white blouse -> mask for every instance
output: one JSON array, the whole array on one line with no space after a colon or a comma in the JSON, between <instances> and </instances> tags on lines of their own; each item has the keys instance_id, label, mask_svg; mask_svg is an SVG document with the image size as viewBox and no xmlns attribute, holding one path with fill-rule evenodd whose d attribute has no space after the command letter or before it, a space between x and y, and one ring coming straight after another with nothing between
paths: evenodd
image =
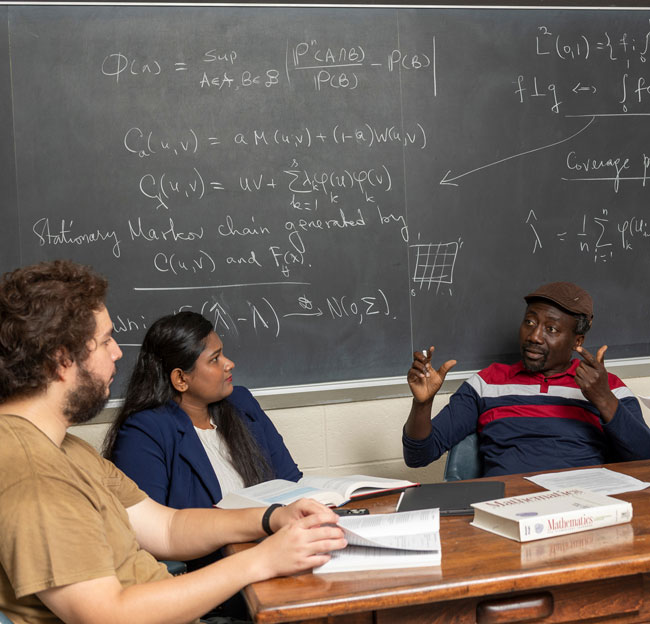
<instances>
[{"instance_id":1,"label":"white blouse","mask_svg":"<svg viewBox=\"0 0 650 624\"><path fill-rule=\"evenodd\" d=\"M225 496L227 493L244 487L243 479L232 465L231 457L226 444L213 421L211 421L212 428L208 429L202 429L194 427L197 434L206 452L221 487L222 496Z\"/></svg>"}]
</instances>

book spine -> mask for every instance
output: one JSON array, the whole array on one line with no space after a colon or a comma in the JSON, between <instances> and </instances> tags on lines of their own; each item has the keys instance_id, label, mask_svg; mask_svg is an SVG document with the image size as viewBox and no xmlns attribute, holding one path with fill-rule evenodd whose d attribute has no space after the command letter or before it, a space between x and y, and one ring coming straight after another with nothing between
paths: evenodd
<instances>
[{"instance_id":1,"label":"book spine","mask_svg":"<svg viewBox=\"0 0 650 624\"><path fill-rule=\"evenodd\" d=\"M579 509L574 511L555 514L542 517L534 517L519 521L519 535L522 542L559 535L614 525L630 521L632 517L632 507L630 503L623 501L618 504L595 508Z\"/></svg>"}]
</instances>

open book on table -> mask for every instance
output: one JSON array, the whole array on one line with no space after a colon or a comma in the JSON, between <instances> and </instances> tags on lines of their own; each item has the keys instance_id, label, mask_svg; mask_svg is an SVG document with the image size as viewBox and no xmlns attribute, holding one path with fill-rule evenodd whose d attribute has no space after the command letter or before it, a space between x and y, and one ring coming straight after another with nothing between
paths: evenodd
<instances>
[{"instance_id":1,"label":"open book on table","mask_svg":"<svg viewBox=\"0 0 650 624\"><path fill-rule=\"evenodd\" d=\"M346 516L340 518L339 525L343 528L348 544L346 548L331 553L331 559L323 565L314 569L314 573L321 574L325 573L434 566L439 565L441 561L441 550L439 532L439 509L427 509L422 510L389 514L379 514L360 516Z\"/></svg>"},{"instance_id":2,"label":"open book on table","mask_svg":"<svg viewBox=\"0 0 650 624\"><path fill-rule=\"evenodd\" d=\"M330 506L339 506L347 502L351 499L388 492L418 485L410 481L360 475L353 475L342 477L324 477L311 475L302 478L296 483L291 481L276 479L228 493L216 506L220 508L230 509L263 506L267 506L274 503L288 504L301 498L311 498Z\"/></svg>"}]
</instances>

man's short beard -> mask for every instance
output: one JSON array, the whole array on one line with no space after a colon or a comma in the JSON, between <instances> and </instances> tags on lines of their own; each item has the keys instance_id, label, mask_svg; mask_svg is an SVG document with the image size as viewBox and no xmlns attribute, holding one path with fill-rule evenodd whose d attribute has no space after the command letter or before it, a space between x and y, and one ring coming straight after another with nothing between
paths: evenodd
<instances>
[{"instance_id":1,"label":"man's short beard","mask_svg":"<svg viewBox=\"0 0 650 624\"><path fill-rule=\"evenodd\" d=\"M106 385L89 371L81 365L78 368L78 386L67 394L63 412L68 421L72 425L76 425L86 423L98 415L105 405L107 401Z\"/></svg>"},{"instance_id":2,"label":"man's short beard","mask_svg":"<svg viewBox=\"0 0 650 624\"><path fill-rule=\"evenodd\" d=\"M527 362L525 356L525 349L523 348L521 349L522 361L525 369L530 372L541 372L545 370L547 359L547 354L542 358L533 362Z\"/></svg>"},{"instance_id":3,"label":"man's short beard","mask_svg":"<svg viewBox=\"0 0 650 624\"><path fill-rule=\"evenodd\" d=\"M533 365L527 364L524 359L524 367L527 371L532 372L542 372L545 368L545 364L546 366L545 360L540 360L536 362Z\"/></svg>"}]
</instances>

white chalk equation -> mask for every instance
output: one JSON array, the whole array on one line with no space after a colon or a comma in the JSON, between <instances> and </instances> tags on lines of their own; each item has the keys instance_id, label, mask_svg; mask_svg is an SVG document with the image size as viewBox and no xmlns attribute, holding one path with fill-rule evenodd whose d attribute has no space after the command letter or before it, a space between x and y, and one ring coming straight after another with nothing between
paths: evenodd
<instances>
[{"instance_id":1,"label":"white chalk equation","mask_svg":"<svg viewBox=\"0 0 650 624\"><path fill-rule=\"evenodd\" d=\"M135 287L134 291L143 295L157 291L175 291L177 295L187 298L189 293L211 290L219 291L218 295L191 303L181 303L167 313L189 310L198 312L210 320L215 331L222 336L238 337L243 333L253 333L259 336L264 335L274 339L279 337L283 331L293 331L297 325L325 320L341 323L351 323L358 326L388 317L394 319L386 292L382 288L368 289L360 293L325 293L314 296L309 294L311 284L304 282L269 282L265 283L229 284L197 287L165 288ZM138 342L132 342L132 336L141 334L162 312L151 318L142 313L117 310L113 317L113 326L116 339L121 346L139 346ZM260 290L272 291L278 288L292 287L300 293L287 301L285 297L260 294Z\"/></svg>"},{"instance_id":2,"label":"white chalk equation","mask_svg":"<svg viewBox=\"0 0 650 624\"><path fill-rule=\"evenodd\" d=\"M613 79L611 73L595 72L584 74L584 78L576 78L576 71L566 71L566 78L560 80L549 71L542 70L534 74L519 74L513 81L515 86L513 93L521 104L534 100L540 102L546 109L555 114L560 114L566 107L601 106L606 102L624 113L633 112L635 106L646 104L650 97L650 82L647 77L646 65L650 51L650 29L646 28L636 34L625 31L616 32L605 30L598 33L564 33L561 28L539 25L534 40L534 54L537 59L548 62L549 69L558 60L579 72L588 67L609 65L618 69L618 75Z\"/></svg>"},{"instance_id":3,"label":"white chalk equation","mask_svg":"<svg viewBox=\"0 0 650 624\"><path fill-rule=\"evenodd\" d=\"M404 50L394 48L382 57L369 59L363 46L357 45L346 47L325 45L317 39L311 39L293 44L287 43L285 62L285 74L289 85L292 81L292 74L305 72L312 82L314 90L319 91L330 89L356 90L368 71L385 71L389 74L403 72L423 72L431 78L435 96L437 92L436 67L436 39L432 36L430 48L423 50Z\"/></svg>"},{"instance_id":4,"label":"white chalk equation","mask_svg":"<svg viewBox=\"0 0 650 624\"><path fill-rule=\"evenodd\" d=\"M602 209L600 214L594 215L581 214L573 215L568 219L570 227L552 228L550 224L545 224L543 216L539 218L532 209L525 220L531 240L531 253L535 254L544 250L550 253L560 245L567 247L578 254L590 256L594 263L605 263L614 261L617 255L623 253L627 254L647 248L650 237L650 222L647 218L637 215L623 217L610 215L610 211Z\"/></svg>"},{"instance_id":5,"label":"white chalk equation","mask_svg":"<svg viewBox=\"0 0 650 624\"><path fill-rule=\"evenodd\" d=\"M462 239L457 241L409 245L415 253L414 267L412 281L420 291L424 289L429 291L434 287L438 293L443 285L452 287L454 275L454 268L459 250L462 246ZM447 291L452 295L450 287ZM415 294L414 289L411 294Z\"/></svg>"},{"instance_id":6,"label":"white chalk equation","mask_svg":"<svg viewBox=\"0 0 650 624\"><path fill-rule=\"evenodd\" d=\"M156 210L187 206L190 201L211 200L223 191L232 191L248 193L271 193L275 191L288 191L292 196L291 202L295 205L296 197L305 194L322 194L330 204L337 204L341 192L350 191L362 194L366 202L374 203L377 193L389 193L393 187L393 176L387 165L382 163L366 168L311 169L300 168L298 162L293 158L291 168L283 168L277 171L260 171L235 174L237 181L224 182L224 175L203 174L196 166L185 172L148 172L141 176L138 187L140 193L153 203L149 205Z\"/></svg>"},{"instance_id":7,"label":"white chalk equation","mask_svg":"<svg viewBox=\"0 0 650 624\"><path fill-rule=\"evenodd\" d=\"M354 91L371 81L377 72L397 76L402 72L421 75L430 81L434 97L437 93L436 47L435 36L425 48L410 49L391 47L371 58L360 43L341 46L332 45L315 38L298 41L285 40L284 59L275 63L250 60L237 49L212 49L199 52L193 57L187 53L181 61L145 54L139 55L127 50L112 51L105 55L99 67L101 74L117 85L127 83L150 83L170 79L175 75L179 81L201 91L220 93L230 93L291 88L295 82L304 81L316 92L329 91ZM278 49L278 58L282 52Z\"/></svg>"},{"instance_id":8,"label":"white chalk equation","mask_svg":"<svg viewBox=\"0 0 650 624\"><path fill-rule=\"evenodd\" d=\"M643 63L647 62L650 51L650 29L635 35L624 31L616 33L605 30L595 35L580 33L568 35L562 31L558 31L541 24L537 29L537 34L535 39L536 47L536 55L541 56L555 56L564 61L590 60L593 56L598 63L603 60L613 62L621 61L626 63L632 59L636 59Z\"/></svg>"},{"instance_id":9,"label":"white chalk equation","mask_svg":"<svg viewBox=\"0 0 650 624\"><path fill-rule=\"evenodd\" d=\"M371 149L387 145L424 150L428 144L427 133L421 122L416 120L407 124L394 122L390 125L380 125L366 121L358 125L344 121L323 127L305 126L293 128L286 127L220 128L198 131L190 127L185 130L164 133L145 127L134 126L126 129L122 142L126 152L142 158L154 158L161 155L171 155L178 157L209 152L227 151L234 146L262 150L277 148L293 149L297 148L314 149L327 145L346 147L360 147Z\"/></svg>"}]
</instances>

